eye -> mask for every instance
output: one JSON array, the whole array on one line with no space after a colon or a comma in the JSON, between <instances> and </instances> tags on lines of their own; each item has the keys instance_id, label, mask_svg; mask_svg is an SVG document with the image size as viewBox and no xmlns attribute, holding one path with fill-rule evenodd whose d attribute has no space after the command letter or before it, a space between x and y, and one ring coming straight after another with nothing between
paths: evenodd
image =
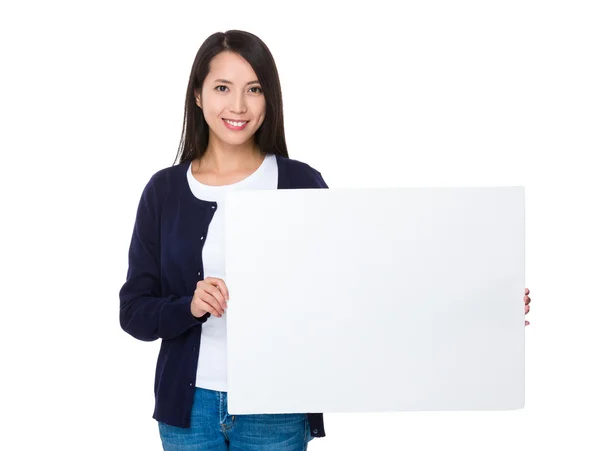
<instances>
[{"instance_id":1,"label":"eye","mask_svg":"<svg viewBox=\"0 0 600 451\"><path fill-rule=\"evenodd\" d=\"M253 91L251 92L257 93L261 93L263 92L262 88L258 87L259 86L255 86L248 89L252 90L254 89L259 91ZM224 85L219 85L214 88L219 92L224 92L226 91L219 89L222 88L229 89Z\"/></svg>"}]
</instances>

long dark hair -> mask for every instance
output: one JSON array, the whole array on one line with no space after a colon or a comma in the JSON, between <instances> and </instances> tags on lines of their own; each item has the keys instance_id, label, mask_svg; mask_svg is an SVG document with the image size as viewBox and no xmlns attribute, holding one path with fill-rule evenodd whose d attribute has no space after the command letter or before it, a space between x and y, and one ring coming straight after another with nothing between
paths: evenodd
<instances>
[{"instance_id":1,"label":"long dark hair","mask_svg":"<svg viewBox=\"0 0 600 451\"><path fill-rule=\"evenodd\" d=\"M209 72L209 63L215 56L224 51L232 51L243 57L251 66L256 74L265 96L266 108L264 121L254 135L255 141L262 153L274 153L289 158L284 133L282 93L278 73L275 62L271 53L263 41L256 36L248 32L237 30L231 30L224 32L217 32L208 37L200 47L193 63L186 93L183 126L180 143L174 164L190 161L196 158L201 158L205 152L208 144L209 128L201 110L195 103L194 90L201 91L203 83Z\"/></svg>"}]
</instances>

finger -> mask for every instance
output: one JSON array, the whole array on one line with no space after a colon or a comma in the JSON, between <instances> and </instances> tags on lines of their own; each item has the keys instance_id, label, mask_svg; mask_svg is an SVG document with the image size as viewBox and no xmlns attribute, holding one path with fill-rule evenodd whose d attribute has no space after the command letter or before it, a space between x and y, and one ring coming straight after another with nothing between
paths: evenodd
<instances>
[{"instance_id":1,"label":"finger","mask_svg":"<svg viewBox=\"0 0 600 451\"><path fill-rule=\"evenodd\" d=\"M220 315L218 311L210 304L202 300L200 300L199 305L201 309L205 311L210 313L212 315L219 317Z\"/></svg>"},{"instance_id":2,"label":"finger","mask_svg":"<svg viewBox=\"0 0 600 451\"><path fill-rule=\"evenodd\" d=\"M217 287L222 295L224 296L225 300L229 300L229 292L223 279L210 277L208 281L212 285Z\"/></svg>"},{"instance_id":3,"label":"finger","mask_svg":"<svg viewBox=\"0 0 600 451\"><path fill-rule=\"evenodd\" d=\"M525 307L525 314L527 314L530 310L530 308L527 304Z\"/></svg>"},{"instance_id":4,"label":"finger","mask_svg":"<svg viewBox=\"0 0 600 451\"><path fill-rule=\"evenodd\" d=\"M531 291L527 288L525 288L525 293L527 296L530 292Z\"/></svg>"},{"instance_id":5,"label":"finger","mask_svg":"<svg viewBox=\"0 0 600 451\"><path fill-rule=\"evenodd\" d=\"M208 283L204 285L203 289L213 295L218 301L221 305L223 309L227 308L227 303L225 297L219 286L222 282L223 283L222 279L210 277L204 280Z\"/></svg>"},{"instance_id":6,"label":"finger","mask_svg":"<svg viewBox=\"0 0 600 451\"><path fill-rule=\"evenodd\" d=\"M220 307L223 311L227 308L227 304L225 299L222 293L219 288L211 285L209 285L206 289L206 291L210 293L217 301L218 302Z\"/></svg>"},{"instance_id":7,"label":"finger","mask_svg":"<svg viewBox=\"0 0 600 451\"><path fill-rule=\"evenodd\" d=\"M227 300L229 300L229 292L224 280L220 279L216 279L217 281L217 285L220 290Z\"/></svg>"},{"instance_id":8,"label":"finger","mask_svg":"<svg viewBox=\"0 0 600 451\"><path fill-rule=\"evenodd\" d=\"M221 291L224 296L226 301L229 301L229 292L227 288L223 282L223 286L219 285L218 286L219 290Z\"/></svg>"},{"instance_id":9,"label":"finger","mask_svg":"<svg viewBox=\"0 0 600 451\"><path fill-rule=\"evenodd\" d=\"M205 292L204 292L200 294L200 299L205 303L215 310L217 315L220 316L224 313L219 302L209 293Z\"/></svg>"},{"instance_id":10,"label":"finger","mask_svg":"<svg viewBox=\"0 0 600 451\"><path fill-rule=\"evenodd\" d=\"M529 321L525 321L525 326L529 325L531 323Z\"/></svg>"}]
</instances>

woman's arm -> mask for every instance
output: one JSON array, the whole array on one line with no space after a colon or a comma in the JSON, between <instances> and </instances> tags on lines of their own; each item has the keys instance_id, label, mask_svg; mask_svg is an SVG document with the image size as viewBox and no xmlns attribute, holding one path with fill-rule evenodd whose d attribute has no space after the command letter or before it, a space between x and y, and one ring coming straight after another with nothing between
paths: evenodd
<instances>
[{"instance_id":1,"label":"woman's arm","mask_svg":"<svg viewBox=\"0 0 600 451\"><path fill-rule=\"evenodd\" d=\"M160 217L158 209L158 199L153 176L144 189L138 207L129 252L129 265L125 282L119 293L120 303L120 324L123 330L139 340L152 341L159 338L168 339L179 336L189 329L206 321L209 315L198 318L191 314L191 304L194 295L161 297L160 276Z\"/></svg>"}]
</instances>

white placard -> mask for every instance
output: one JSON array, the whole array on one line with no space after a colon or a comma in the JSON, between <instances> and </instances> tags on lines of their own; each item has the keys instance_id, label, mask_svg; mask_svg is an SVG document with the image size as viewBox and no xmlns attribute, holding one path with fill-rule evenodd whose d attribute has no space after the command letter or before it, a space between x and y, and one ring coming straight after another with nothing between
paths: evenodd
<instances>
[{"instance_id":1,"label":"white placard","mask_svg":"<svg viewBox=\"0 0 600 451\"><path fill-rule=\"evenodd\" d=\"M525 233L524 187L501 187L257 190L235 191L228 194L225 205L226 280L231 295L227 313L228 366L229 413L373 412L411 410L500 410L524 407L524 248Z\"/></svg>"}]
</instances>

